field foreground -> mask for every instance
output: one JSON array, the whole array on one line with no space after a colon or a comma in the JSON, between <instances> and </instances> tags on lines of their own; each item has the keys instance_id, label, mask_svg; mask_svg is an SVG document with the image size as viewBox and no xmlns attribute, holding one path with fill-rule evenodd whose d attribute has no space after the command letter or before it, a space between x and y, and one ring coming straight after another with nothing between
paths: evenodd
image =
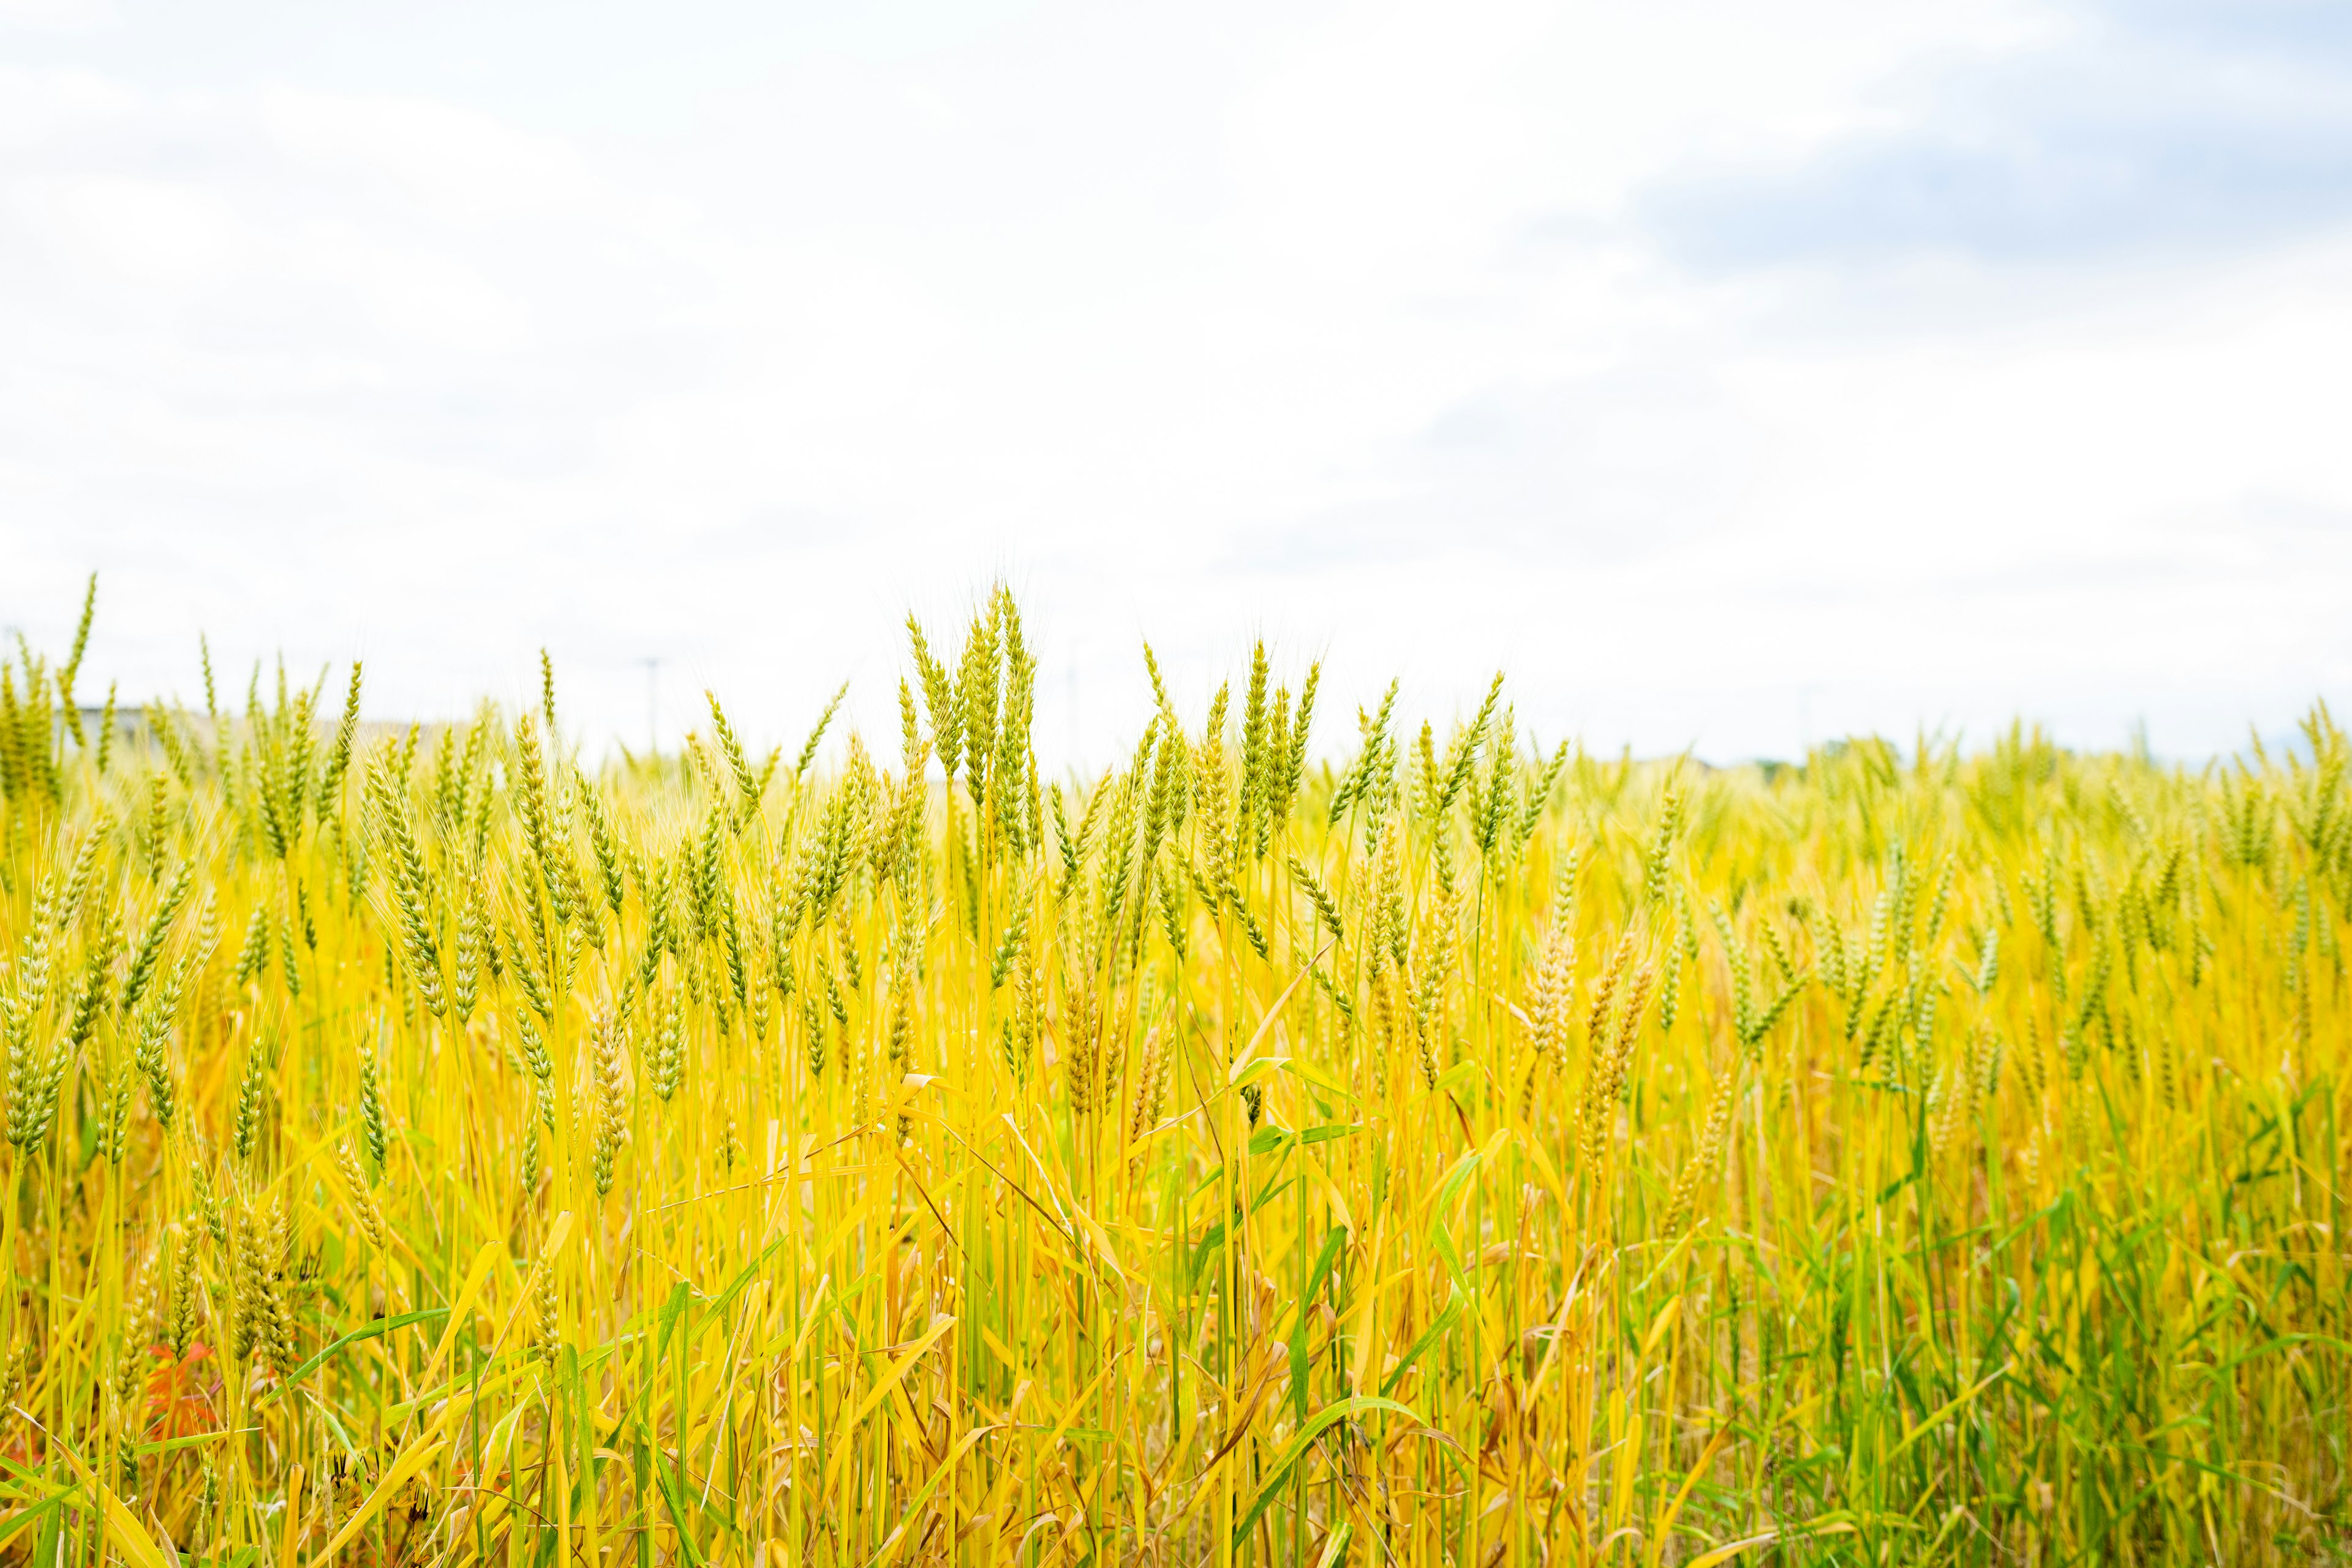
<instances>
[{"instance_id":1,"label":"field foreground","mask_svg":"<svg viewBox=\"0 0 2352 1568\"><path fill-rule=\"evenodd\" d=\"M591 768L566 744L552 675L538 710L377 737L360 725L361 673L221 704L91 721L75 707L85 635L61 665L22 651L0 680L0 1021L6 1050L0 1554L44 1563L1159 1564L2247 1563L2352 1560L2344 1191L2352 747L2320 709L2294 752L2192 772L2012 736L1979 755L1856 740L1778 770L1633 763L1523 747L1503 693L1444 733L1381 709L1335 721L1258 660L1199 713L1157 700L1129 764L1096 779L1041 780L1028 744L1034 666L1002 592L956 643L912 637L900 736L751 757L720 710L673 755Z\"/></svg>"}]
</instances>

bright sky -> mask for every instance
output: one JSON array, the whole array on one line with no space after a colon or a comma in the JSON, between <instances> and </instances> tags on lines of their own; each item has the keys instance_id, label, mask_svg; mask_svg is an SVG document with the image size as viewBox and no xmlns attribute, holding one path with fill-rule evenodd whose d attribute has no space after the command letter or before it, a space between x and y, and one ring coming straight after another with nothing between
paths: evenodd
<instances>
[{"instance_id":1,"label":"bright sky","mask_svg":"<svg viewBox=\"0 0 2352 1568\"><path fill-rule=\"evenodd\" d=\"M375 717L436 716L532 689L544 644L582 738L644 742L650 658L665 733L693 724L708 685L751 736L794 741L844 677L868 726L890 731L906 610L945 637L995 575L1016 585L1041 652L1040 750L1098 763L1141 722L1148 637L1195 705L1262 634L1290 670L1327 657L1326 746L1352 742L1351 706L1402 676L1410 713L1452 713L1507 667L1523 732L1731 760L1860 730L1986 736L2019 713L2071 741L2196 756L2272 733L2352 670L2352 8L2321 0L1813 0L1428 5L723 4L0 0L0 621L61 648L88 571L102 573L96 677L194 698L199 630L228 666L366 658Z\"/></svg>"}]
</instances>

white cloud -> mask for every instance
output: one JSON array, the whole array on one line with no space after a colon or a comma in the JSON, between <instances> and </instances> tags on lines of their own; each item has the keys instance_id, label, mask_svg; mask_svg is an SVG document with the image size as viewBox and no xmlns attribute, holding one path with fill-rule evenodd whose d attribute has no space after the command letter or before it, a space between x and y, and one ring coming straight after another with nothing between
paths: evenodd
<instances>
[{"instance_id":1,"label":"white cloud","mask_svg":"<svg viewBox=\"0 0 2352 1568\"><path fill-rule=\"evenodd\" d=\"M1905 8L1827 0L1772 7L1673 4L1196 7L1151 15L1045 5L879 24L689 6L653 36L603 16L516 9L478 28L428 5L394 35L305 10L221 13L209 49L177 13L137 8L89 33L0 35L0 617L56 637L91 564L107 574L98 652L136 690L192 688L195 630L239 658L283 647L299 666L364 653L382 711L445 711L530 685L541 643L557 654L571 712L597 733L642 730L646 656L659 656L673 722L709 682L755 733L793 735L844 673L887 725L905 607L950 617L999 572L1029 596L1044 651L1043 738L1099 757L1139 709L1139 639L1149 635L1196 694L1259 633L1333 658L1332 713L1402 672L1413 703L1445 710L1511 668L1525 729L1724 755L1790 751L1809 733L2042 716L2102 743L2146 714L2159 747L2222 746L2352 674L2334 615L2352 580L2352 463L2336 456L2352 333L2352 249L2300 230L2185 259L2122 248L2059 265L1981 256L1793 257L1693 270L1649 220L1695 167L1802 170L1871 139L1915 134L1949 81L2076 47L2081 14L2019 3Z\"/></svg>"},{"instance_id":2,"label":"white cloud","mask_svg":"<svg viewBox=\"0 0 2352 1568\"><path fill-rule=\"evenodd\" d=\"M488 114L441 102L386 97L357 98L280 88L262 93L257 107L259 121L293 166L340 181L382 182L433 218L490 226L583 209L601 195L578 150L557 137L530 134ZM381 201L385 192L370 189L368 195Z\"/></svg>"},{"instance_id":3,"label":"white cloud","mask_svg":"<svg viewBox=\"0 0 2352 1568\"><path fill-rule=\"evenodd\" d=\"M1880 121L1816 142L1798 159L1759 160L1755 146L1723 150L1712 172L1669 180L1647 200L1653 220L1680 253L1704 266L1874 258L1932 252L2027 262L2238 250L2352 223L2352 28L2311 0L2251 0L2227 5L2073 0L2021 47L1915 75Z\"/></svg>"},{"instance_id":4,"label":"white cloud","mask_svg":"<svg viewBox=\"0 0 2352 1568\"><path fill-rule=\"evenodd\" d=\"M104 285L142 289L217 279L238 262L242 240L234 216L215 195L163 180L102 176L58 183L46 192L31 193L34 203L47 197L43 229L59 242L55 260L62 268L94 275Z\"/></svg>"},{"instance_id":5,"label":"white cloud","mask_svg":"<svg viewBox=\"0 0 2352 1568\"><path fill-rule=\"evenodd\" d=\"M105 0L0 0L0 26L47 31L80 31L102 26L115 20L115 8Z\"/></svg>"}]
</instances>

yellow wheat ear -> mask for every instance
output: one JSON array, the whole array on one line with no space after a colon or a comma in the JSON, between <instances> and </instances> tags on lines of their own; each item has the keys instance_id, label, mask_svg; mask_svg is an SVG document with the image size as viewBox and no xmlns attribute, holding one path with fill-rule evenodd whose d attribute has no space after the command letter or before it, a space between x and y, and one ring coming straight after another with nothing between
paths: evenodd
<instances>
[{"instance_id":1,"label":"yellow wheat ear","mask_svg":"<svg viewBox=\"0 0 2352 1568\"><path fill-rule=\"evenodd\" d=\"M2352 887L2352 746L2318 707L2296 743L2200 771L2061 746L2020 724L1979 752L1857 738L1770 770L1532 746L1549 717L1494 686L1443 723L1260 640L1197 709L1147 647L1131 743L1087 777L1037 755L1035 626L999 585L950 644L912 622L892 744L835 730L845 697L796 716L721 707L677 752L606 763L593 734L560 730L551 658L526 705L447 725L362 721L362 671L221 693L200 642L204 704L75 726L114 656L88 597L70 657L0 661L0 1552L162 1563L961 1564L1691 1564L1776 1552L1795 1561L2307 1562L2324 1556L2344 1489L2341 1189ZM783 725L805 742L758 754L743 737ZM1361 699L1344 737L1318 710Z\"/></svg>"}]
</instances>

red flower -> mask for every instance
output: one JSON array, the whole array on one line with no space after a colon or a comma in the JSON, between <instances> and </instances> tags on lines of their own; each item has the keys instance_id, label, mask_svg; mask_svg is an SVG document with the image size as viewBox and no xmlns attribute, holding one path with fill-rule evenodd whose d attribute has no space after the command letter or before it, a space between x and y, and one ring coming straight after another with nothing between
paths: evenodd
<instances>
[{"instance_id":1,"label":"red flower","mask_svg":"<svg viewBox=\"0 0 2352 1568\"><path fill-rule=\"evenodd\" d=\"M154 1343L148 1352L163 1364L149 1374L146 1384L150 1415L149 1435L168 1438L190 1436L215 1429L219 1424L214 1399L220 1386L218 1379L206 1379L200 1365L213 1355L210 1346L200 1342L191 1344L184 1357L175 1359L167 1344ZM159 1421L163 1429L159 1435L153 1431Z\"/></svg>"}]
</instances>

